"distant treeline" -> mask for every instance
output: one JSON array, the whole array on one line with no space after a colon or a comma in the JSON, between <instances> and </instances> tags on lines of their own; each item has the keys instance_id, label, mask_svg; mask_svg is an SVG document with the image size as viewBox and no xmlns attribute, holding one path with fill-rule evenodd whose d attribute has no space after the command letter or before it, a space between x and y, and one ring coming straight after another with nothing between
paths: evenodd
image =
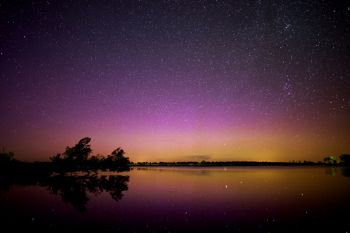
<instances>
[{"instance_id":1,"label":"distant treeline","mask_svg":"<svg viewBox=\"0 0 350 233\"><path fill-rule=\"evenodd\" d=\"M318 165L323 164L322 162L318 162L316 163L311 161L295 162L269 162L247 161L203 161L199 162L193 161L186 162L188 161L185 161L181 162L141 162L133 163L130 165L135 166L184 166L203 167L224 166L292 166L296 165L299 166L314 165Z\"/></svg>"},{"instance_id":2,"label":"distant treeline","mask_svg":"<svg viewBox=\"0 0 350 233\"><path fill-rule=\"evenodd\" d=\"M227 166L302 166L325 165L331 165L350 166L350 154L343 154L339 156L340 159L338 163L332 155L330 160L328 156L322 161L315 162L311 161L300 161L278 162L272 162L262 161L264 162L256 161L203 161L199 162L195 161L191 161L169 162L141 162L131 163L132 166L183 166L204 167Z\"/></svg>"}]
</instances>

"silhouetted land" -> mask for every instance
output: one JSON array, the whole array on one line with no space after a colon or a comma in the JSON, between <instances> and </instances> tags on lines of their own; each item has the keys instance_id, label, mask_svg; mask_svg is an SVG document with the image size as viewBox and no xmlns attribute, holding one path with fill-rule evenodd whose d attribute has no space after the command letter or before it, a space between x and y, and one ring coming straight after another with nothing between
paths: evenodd
<instances>
[{"instance_id":1,"label":"silhouetted land","mask_svg":"<svg viewBox=\"0 0 350 233\"><path fill-rule=\"evenodd\" d=\"M323 159L323 161L314 162L312 161L294 161L284 162L252 161L203 161L199 162L195 161L191 161L169 162L143 162L131 163L132 166L175 166L184 167L188 166L193 167L220 167L225 166L223 167L230 166L350 166L350 154L343 154L339 156L339 164L335 156L328 156Z\"/></svg>"},{"instance_id":2,"label":"silhouetted land","mask_svg":"<svg viewBox=\"0 0 350 233\"><path fill-rule=\"evenodd\" d=\"M130 162L128 166L118 167L111 167L107 165L91 165L87 164L79 166L68 164L59 164L51 162L36 162L30 163L18 161L14 161L7 163L0 163L0 174L20 174L24 176L29 174L34 175L43 176L49 175L53 173L57 173L62 174L69 172L82 171L86 172L87 174L92 173L99 171L115 171L120 172L125 171L129 171L131 167L223 167L246 166L347 166L344 164L332 164L332 165L321 162L312 162L308 161L304 162L265 162L243 161L218 161L212 162L208 161L204 162L194 162L196 161L188 162L142 162L134 163Z\"/></svg>"},{"instance_id":3,"label":"silhouetted land","mask_svg":"<svg viewBox=\"0 0 350 233\"><path fill-rule=\"evenodd\" d=\"M120 167L118 166L110 166L102 164L94 164L92 165L86 164L78 166L63 163L59 164L51 162L36 162L30 163L14 160L6 163L0 162L0 175L9 174L7 175L14 174L25 178L26 176L35 177L49 176L55 173L62 174L71 172L82 171L88 174L92 174L98 171L115 171L120 172L125 171L129 171L131 167L223 167L246 166L345 166L345 164L332 164L332 165L321 162L312 162L308 161L302 162L263 162L241 161L232 161L228 162L218 161L212 162L208 161L196 162L195 161L189 162L142 162L134 163L130 162L127 166Z\"/></svg>"},{"instance_id":4,"label":"silhouetted land","mask_svg":"<svg viewBox=\"0 0 350 233\"><path fill-rule=\"evenodd\" d=\"M342 163L334 164L330 164L322 162L303 161L303 162L299 161L285 162L271 162L263 161L265 162L251 161L204 161L200 162L192 161L186 162L188 161L184 162L143 162L131 163L131 166L147 166L151 167L156 166L164 166L187 167L217 167L240 166L348 166L349 164Z\"/></svg>"},{"instance_id":5,"label":"silhouetted land","mask_svg":"<svg viewBox=\"0 0 350 233\"><path fill-rule=\"evenodd\" d=\"M58 153L50 158L51 162L40 162L28 163L15 160L13 152L4 152L0 153L0 174L13 173L25 175L26 174L32 174L49 175L53 173L58 173L63 174L67 172L81 171L85 171L89 174L90 172L99 170L118 171L126 171L130 170L130 166L148 166L152 167L157 166L194 167L216 167L239 166L323 166L350 166L350 154L343 154L339 156L339 163L335 156L328 156L324 158L322 162L304 161L276 162L270 162L266 161L262 162L256 161L203 161L199 162L195 161L165 162L138 162L136 163L130 162L129 158L125 156L125 151L119 147L106 156L98 155L91 155L92 151L90 144L91 138L85 137L81 139L72 147L67 146L65 150L62 154Z\"/></svg>"},{"instance_id":6,"label":"silhouetted land","mask_svg":"<svg viewBox=\"0 0 350 233\"><path fill-rule=\"evenodd\" d=\"M58 173L62 174L66 172L83 171L89 172L98 170L121 171L128 171L131 164L128 157L125 157L125 151L120 148L115 149L111 154L106 156L96 155L91 155L92 150L90 147L91 138L85 137L80 140L75 146L71 147L67 146L64 153L60 154L60 153L50 157L51 162L37 162L29 163L16 160L12 152L4 152L0 153L0 173L4 174L5 173L28 174L33 174L48 175L54 173Z\"/></svg>"}]
</instances>

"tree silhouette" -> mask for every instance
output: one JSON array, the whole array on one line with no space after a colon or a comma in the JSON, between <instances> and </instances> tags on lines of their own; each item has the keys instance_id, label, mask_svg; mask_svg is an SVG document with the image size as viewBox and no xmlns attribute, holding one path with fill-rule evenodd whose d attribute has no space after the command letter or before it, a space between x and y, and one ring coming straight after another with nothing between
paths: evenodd
<instances>
[{"instance_id":1,"label":"tree silhouette","mask_svg":"<svg viewBox=\"0 0 350 233\"><path fill-rule=\"evenodd\" d=\"M343 154L339 156L340 159L342 164L346 165L350 165L350 154Z\"/></svg>"},{"instance_id":2,"label":"tree silhouette","mask_svg":"<svg viewBox=\"0 0 350 233\"><path fill-rule=\"evenodd\" d=\"M85 137L80 140L74 147L67 146L65 152L62 154L57 154L49 158L54 164L52 167L58 172L70 171L75 170L85 170L89 171L91 170L106 169L110 169L120 171L124 171L129 170L130 162L129 158L124 156L125 155L125 151L119 147L110 154L107 158L101 155L97 155L89 156L92 151L90 145L91 138Z\"/></svg>"},{"instance_id":3,"label":"tree silhouette","mask_svg":"<svg viewBox=\"0 0 350 233\"><path fill-rule=\"evenodd\" d=\"M52 162L58 162L62 161L62 157L60 153L57 153L57 154L49 158Z\"/></svg>"},{"instance_id":4,"label":"tree silhouette","mask_svg":"<svg viewBox=\"0 0 350 233\"><path fill-rule=\"evenodd\" d=\"M89 155L92 151L89 144L91 140L92 139L88 137L84 137L86 138L82 138L74 147L66 147L66 149L64 153L65 157L65 160L69 161L80 162L86 162Z\"/></svg>"},{"instance_id":5,"label":"tree silhouette","mask_svg":"<svg viewBox=\"0 0 350 233\"><path fill-rule=\"evenodd\" d=\"M124 156L125 155L125 151L119 147L120 148L118 148L112 152L110 157L114 163L115 162L121 164L126 164L130 163L129 158Z\"/></svg>"},{"instance_id":6,"label":"tree silhouette","mask_svg":"<svg viewBox=\"0 0 350 233\"><path fill-rule=\"evenodd\" d=\"M130 162L129 158L124 156L125 155L125 151L119 147L116 149L109 155L108 156L105 161L108 168L115 168L119 169L120 168L124 168L129 167Z\"/></svg>"},{"instance_id":7,"label":"tree silhouette","mask_svg":"<svg viewBox=\"0 0 350 233\"><path fill-rule=\"evenodd\" d=\"M335 164L337 163L337 162L335 157L333 156L328 156L323 159L324 163L328 164L332 164L330 165Z\"/></svg>"},{"instance_id":8,"label":"tree silhouette","mask_svg":"<svg viewBox=\"0 0 350 233\"><path fill-rule=\"evenodd\" d=\"M4 152L0 153L0 163L8 163L12 161L14 161L14 153L10 152Z\"/></svg>"}]
</instances>

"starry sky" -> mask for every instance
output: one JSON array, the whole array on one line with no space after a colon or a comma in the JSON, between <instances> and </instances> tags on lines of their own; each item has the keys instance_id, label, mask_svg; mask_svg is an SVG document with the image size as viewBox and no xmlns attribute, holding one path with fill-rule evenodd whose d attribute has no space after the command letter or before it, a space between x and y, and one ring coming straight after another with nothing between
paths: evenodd
<instances>
[{"instance_id":1,"label":"starry sky","mask_svg":"<svg viewBox=\"0 0 350 233\"><path fill-rule=\"evenodd\" d=\"M246 160L269 161L309 160L318 161L327 155L337 155L350 152L350 1L281 1L277 0L237 1L186 1L176 0L148 1L144 0L96 1L8 1L0 0L0 146L15 153L16 158L26 161L45 161L53 154L64 151L65 146L72 146L82 137L91 136L93 154L107 154L120 145L132 161Z\"/></svg>"}]
</instances>

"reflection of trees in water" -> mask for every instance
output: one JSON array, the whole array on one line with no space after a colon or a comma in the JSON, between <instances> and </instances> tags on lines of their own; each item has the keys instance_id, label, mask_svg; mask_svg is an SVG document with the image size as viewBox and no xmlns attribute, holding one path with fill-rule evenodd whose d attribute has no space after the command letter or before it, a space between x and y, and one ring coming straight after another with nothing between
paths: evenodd
<instances>
[{"instance_id":1,"label":"reflection of trees in water","mask_svg":"<svg viewBox=\"0 0 350 233\"><path fill-rule=\"evenodd\" d=\"M350 177L350 167L343 167L342 170L342 175L346 177Z\"/></svg>"},{"instance_id":2,"label":"reflection of trees in water","mask_svg":"<svg viewBox=\"0 0 350 233\"><path fill-rule=\"evenodd\" d=\"M128 190L128 186L129 176L116 175L104 176L98 177L97 175L85 176L67 176L59 175L55 176L49 177L47 185L49 190L54 194L61 196L63 201L71 204L77 209L82 212L86 210L86 206L89 200L88 193L91 193L97 195L103 192L108 192L114 200L119 201L123 196L122 192Z\"/></svg>"},{"instance_id":3,"label":"reflection of trees in water","mask_svg":"<svg viewBox=\"0 0 350 233\"><path fill-rule=\"evenodd\" d=\"M350 167L327 167L325 168L325 172L327 175L336 176L338 173L339 175L339 169L341 174L342 175L346 177L350 177Z\"/></svg>"},{"instance_id":4,"label":"reflection of trees in water","mask_svg":"<svg viewBox=\"0 0 350 233\"><path fill-rule=\"evenodd\" d=\"M336 176L337 172L336 173L336 168L334 167L326 167L325 170L325 172L327 175Z\"/></svg>"},{"instance_id":5,"label":"reflection of trees in water","mask_svg":"<svg viewBox=\"0 0 350 233\"><path fill-rule=\"evenodd\" d=\"M87 175L67 176L63 175L47 176L28 175L26 176L0 176L1 186L0 185L1 190L7 191L11 185L17 184L18 185L37 185L47 187L50 192L61 197L63 202L70 203L73 207L82 212L86 211L86 206L89 200L88 192L98 196L103 192L108 192L115 201L119 201L123 196L123 191L129 190L128 189L129 176L119 175L100 176L96 175Z\"/></svg>"}]
</instances>

